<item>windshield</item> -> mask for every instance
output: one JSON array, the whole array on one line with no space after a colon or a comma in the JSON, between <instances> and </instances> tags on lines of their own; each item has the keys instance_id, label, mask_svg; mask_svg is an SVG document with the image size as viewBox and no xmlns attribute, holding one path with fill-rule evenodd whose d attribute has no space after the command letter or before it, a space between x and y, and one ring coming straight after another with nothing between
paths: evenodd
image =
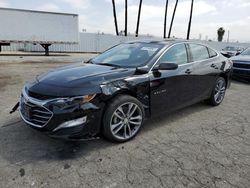
<instances>
[{"instance_id":1,"label":"windshield","mask_svg":"<svg viewBox=\"0 0 250 188\"><path fill-rule=\"evenodd\" d=\"M100 64L123 67L129 67L133 68L141 66L146 64L162 47L163 46L159 44L155 44L143 43L138 42L136 43L120 44L108 50L96 57L91 60L93 64Z\"/></svg>"},{"instance_id":2,"label":"windshield","mask_svg":"<svg viewBox=\"0 0 250 188\"><path fill-rule=\"evenodd\" d=\"M230 46L226 47L223 49L226 51L237 51L237 48L235 47L228 47Z\"/></svg>"},{"instance_id":3,"label":"windshield","mask_svg":"<svg viewBox=\"0 0 250 188\"><path fill-rule=\"evenodd\" d=\"M248 48L242 52L241 55L250 55L250 48Z\"/></svg>"}]
</instances>

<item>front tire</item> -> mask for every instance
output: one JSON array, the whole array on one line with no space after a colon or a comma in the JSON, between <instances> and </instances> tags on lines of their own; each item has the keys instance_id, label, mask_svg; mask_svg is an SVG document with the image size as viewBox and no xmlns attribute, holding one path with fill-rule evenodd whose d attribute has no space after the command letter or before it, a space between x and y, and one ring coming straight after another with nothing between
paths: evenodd
<instances>
[{"instance_id":1,"label":"front tire","mask_svg":"<svg viewBox=\"0 0 250 188\"><path fill-rule=\"evenodd\" d=\"M127 95L120 95L116 97L109 103L109 104L104 115L103 122L103 133L106 138L112 141L117 142L125 142L131 139L137 135L144 121L144 119L145 115L143 105L135 98L131 96Z\"/></svg>"},{"instance_id":2,"label":"front tire","mask_svg":"<svg viewBox=\"0 0 250 188\"><path fill-rule=\"evenodd\" d=\"M226 89L226 82L224 78L223 77L219 77L216 81L210 97L207 101L210 105L215 106L217 106L222 103L223 100L225 95Z\"/></svg>"}]
</instances>

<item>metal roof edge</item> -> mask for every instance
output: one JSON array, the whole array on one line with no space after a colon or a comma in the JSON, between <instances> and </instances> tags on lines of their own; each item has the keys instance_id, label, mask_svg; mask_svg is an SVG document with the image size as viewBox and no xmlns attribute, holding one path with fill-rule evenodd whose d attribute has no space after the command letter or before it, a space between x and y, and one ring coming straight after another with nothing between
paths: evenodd
<instances>
[{"instance_id":1,"label":"metal roof edge","mask_svg":"<svg viewBox=\"0 0 250 188\"><path fill-rule=\"evenodd\" d=\"M45 11L35 10L24 9L10 8L4 8L0 7L0 10L6 10L15 11L30 12L37 13L52 14L65 15L78 16L78 14L68 13L54 12Z\"/></svg>"}]
</instances>

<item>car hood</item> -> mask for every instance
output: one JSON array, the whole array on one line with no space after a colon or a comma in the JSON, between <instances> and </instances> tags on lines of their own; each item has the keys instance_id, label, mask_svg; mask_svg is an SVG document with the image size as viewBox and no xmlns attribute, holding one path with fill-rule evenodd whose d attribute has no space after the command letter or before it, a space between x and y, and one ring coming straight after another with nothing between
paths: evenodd
<instances>
[{"instance_id":1,"label":"car hood","mask_svg":"<svg viewBox=\"0 0 250 188\"><path fill-rule=\"evenodd\" d=\"M250 55L240 55L230 58L232 61L249 61L250 63Z\"/></svg>"},{"instance_id":2,"label":"car hood","mask_svg":"<svg viewBox=\"0 0 250 188\"><path fill-rule=\"evenodd\" d=\"M78 63L72 65L58 68L41 75L37 77L35 81L27 86L29 91L45 95L56 96L73 96L87 94L96 93L100 93L100 85L107 82L114 80L120 79L131 76L135 73L135 68L118 68L110 66L91 64Z\"/></svg>"}]
</instances>

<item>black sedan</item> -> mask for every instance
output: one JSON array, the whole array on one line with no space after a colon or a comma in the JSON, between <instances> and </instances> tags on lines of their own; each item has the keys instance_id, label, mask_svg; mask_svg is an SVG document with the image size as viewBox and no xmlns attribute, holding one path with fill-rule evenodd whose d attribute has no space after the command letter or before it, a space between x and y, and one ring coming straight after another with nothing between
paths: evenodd
<instances>
[{"instance_id":1,"label":"black sedan","mask_svg":"<svg viewBox=\"0 0 250 188\"><path fill-rule=\"evenodd\" d=\"M24 86L20 98L19 107L20 115L24 122L33 128L46 133L50 136L58 138L75 139L87 139L95 137L101 134L112 141L121 142L125 142L136 136L142 126L145 119L157 115L179 109L192 104L205 100L211 105L216 106L222 102L225 94L226 89L230 84L229 79L232 65L231 61L225 58L216 51L204 45L186 41L167 40L163 41L140 41L124 43L116 46L108 50L87 62L72 65L56 69L37 77L34 81Z\"/></svg>"},{"instance_id":2,"label":"black sedan","mask_svg":"<svg viewBox=\"0 0 250 188\"><path fill-rule=\"evenodd\" d=\"M245 49L240 55L231 58L231 59L233 62L233 78L238 79L249 81L250 81L250 48Z\"/></svg>"}]
</instances>

